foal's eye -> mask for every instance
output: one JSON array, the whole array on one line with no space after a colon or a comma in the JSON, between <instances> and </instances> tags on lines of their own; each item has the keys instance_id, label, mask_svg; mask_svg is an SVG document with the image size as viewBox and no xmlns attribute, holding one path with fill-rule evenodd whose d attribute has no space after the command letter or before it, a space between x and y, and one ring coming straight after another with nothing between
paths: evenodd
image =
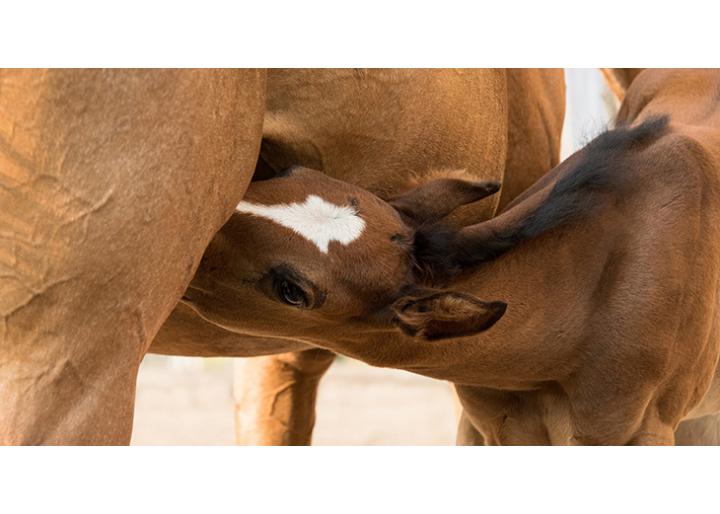
<instances>
[{"instance_id":1,"label":"foal's eye","mask_svg":"<svg viewBox=\"0 0 720 514\"><path fill-rule=\"evenodd\" d=\"M307 296L301 288L292 282L286 279L281 279L276 282L276 291L280 299L285 303L289 305L301 307L307 307L308 303Z\"/></svg>"}]
</instances>

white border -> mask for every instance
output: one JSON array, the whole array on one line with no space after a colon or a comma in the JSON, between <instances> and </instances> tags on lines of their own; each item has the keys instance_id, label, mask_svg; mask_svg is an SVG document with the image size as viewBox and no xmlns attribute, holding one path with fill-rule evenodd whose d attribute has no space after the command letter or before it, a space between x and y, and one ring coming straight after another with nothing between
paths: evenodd
<instances>
[{"instance_id":1,"label":"white border","mask_svg":"<svg viewBox=\"0 0 720 514\"><path fill-rule=\"evenodd\" d=\"M662 512L704 512L716 508L717 475L714 471L720 450L703 448L293 448L164 448L8 448L0 450L3 513L37 512L110 513L154 512L171 513L275 512L382 513L547 512L557 513Z\"/></svg>"},{"instance_id":2,"label":"white border","mask_svg":"<svg viewBox=\"0 0 720 514\"><path fill-rule=\"evenodd\" d=\"M123 2L26 0L4 4L0 10L2 21L0 33L0 63L6 66L41 66L198 67L323 66L492 67L553 66L557 67L718 66L716 6L707 0L635 2L624 0L581 2L574 0L507 0L492 2L445 0L441 2L374 0L347 2L324 0L241 2L210 0L204 2L127 0Z\"/></svg>"},{"instance_id":3,"label":"white border","mask_svg":"<svg viewBox=\"0 0 720 514\"><path fill-rule=\"evenodd\" d=\"M312 1L232 2L65 1L59 2L25 0L1 6L0 63L5 66L549 66L578 67L618 66L718 66L717 11L712 2L695 0L640 2L609 0L590 2L566 1L428 2L399 2L368 0L353 3ZM633 512L698 511L715 508L717 449L529 448L348 448L274 449L222 448L44 449L0 448L0 479L2 512L264 512L449 512Z\"/></svg>"}]
</instances>

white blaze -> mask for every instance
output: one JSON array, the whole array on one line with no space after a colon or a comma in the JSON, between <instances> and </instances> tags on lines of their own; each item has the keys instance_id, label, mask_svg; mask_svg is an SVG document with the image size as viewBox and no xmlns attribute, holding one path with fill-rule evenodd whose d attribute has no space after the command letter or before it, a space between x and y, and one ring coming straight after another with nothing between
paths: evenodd
<instances>
[{"instance_id":1,"label":"white blaze","mask_svg":"<svg viewBox=\"0 0 720 514\"><path fill-rule=\"evenodd\" d=\"M359 216L354 208L349 206L340 206L330 203L315 195L309 195L303 203L280 204L268 206L242 201L237 205L236 210L242 213L247 213L266 218L292 230L316 245L320 251L327 254L330 241L338 241L345 246L360 237L365 227L365 221Z\"/></svg>"}]
</instances>

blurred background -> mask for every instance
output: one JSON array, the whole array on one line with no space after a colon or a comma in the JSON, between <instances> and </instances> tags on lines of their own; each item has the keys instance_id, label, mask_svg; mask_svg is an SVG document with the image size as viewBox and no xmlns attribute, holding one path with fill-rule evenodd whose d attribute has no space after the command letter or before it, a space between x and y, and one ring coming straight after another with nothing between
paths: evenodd
<instances>
[{"instance_id":1,"label":"blurred background","mask_svg":"<svg viewBox=\"0 0 720 514\"><path fill-rule=\"evenodd\" d=\"M449 384L397 370L374 368L357 361L341 357L337 359L321 383L317 405L317 419L312 443L318 445L368 445L379 444L402 445L452 445L455 441L456 419L453 390ZM233 368L232 359L208 359L147 355L140 367L132 444L148 444L215 445L234 444L234 430L232 384ZM616 100L606 85L601 72L595 69L565 69L567 87L565 124L563 130L561 155L564 159L610 125L618 108Z\"/></svg>"}]
</instances>

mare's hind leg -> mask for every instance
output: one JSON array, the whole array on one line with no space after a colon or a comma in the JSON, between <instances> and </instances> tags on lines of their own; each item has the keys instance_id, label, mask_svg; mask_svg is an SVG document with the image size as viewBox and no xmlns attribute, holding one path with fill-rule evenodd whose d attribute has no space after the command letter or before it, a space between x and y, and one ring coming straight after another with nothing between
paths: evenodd
<instances>
[{"instance_id":1,"label":"mare's hind leg","mask_svg":"<svg viewBox=\"0 0 720 514\"><path fill-rule=\"evenodd\" d=\"M322 348L277 355L236 360L234 392L235 390L236 443L246 445L310 445L315 421L315 406L319 381L335 359L335 354Z\"/></svg>"},{"instance_id":2,"label":"mare's hind leg","mask_svg":"<svg viewBox=\"0 0 720 514\"><path fill-rule=\"evenodd\" d=\"M161 70L11 70L0 73L0 444L114 444L130 442L136 374L146 348L186 287L211 237L227 219L246 187L256 160L264 110L264 73L255 71Z\"/></svg>"}]
</instances>

